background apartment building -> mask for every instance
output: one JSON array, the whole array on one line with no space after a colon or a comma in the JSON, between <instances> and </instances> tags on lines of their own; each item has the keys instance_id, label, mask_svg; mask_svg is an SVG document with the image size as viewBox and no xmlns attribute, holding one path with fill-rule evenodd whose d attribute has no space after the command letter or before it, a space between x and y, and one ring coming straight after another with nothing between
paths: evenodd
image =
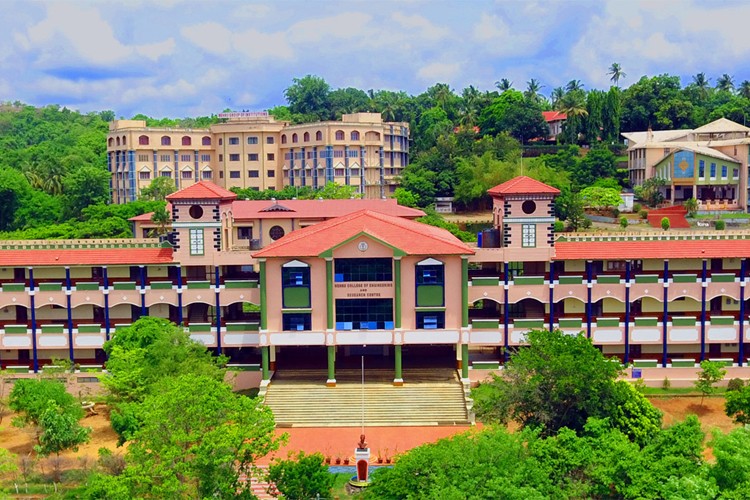
<instances>
[{"instance_id":1,"label":"background apartment building","mask_svg":"<svg viewBox=\"0 0 750 500\"><path fill-rule=\"evenodd\" d=\"M202 180L211 181L227 189L234 187L264 190L293 186L318 188L331 181L356 187L366 198L378 198L390 195L397 185L397 178L408 163L409 131L408 123L383 122L379 113L344 114L341 121L323 122L295 125L277 121L265 112L220 114L226 120L205 129L147 127L143 120L116 120L111 123L107 141L108 167L112 175L111 186L113 203L125 203L137 199L141 189L147 186L157 177L172 178L179 190Z\"/></svg>"}]
</instances>

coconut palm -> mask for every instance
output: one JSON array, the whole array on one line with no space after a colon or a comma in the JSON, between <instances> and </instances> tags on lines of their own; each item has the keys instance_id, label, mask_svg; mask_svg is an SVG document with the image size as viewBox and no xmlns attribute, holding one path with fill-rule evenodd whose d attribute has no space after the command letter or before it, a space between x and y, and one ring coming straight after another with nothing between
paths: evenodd
<instances>
[{"instance_id":1,"label":"coconut palm","mask_svg":"<svg viewBox=\"0 0 750 500\"><path fill-rule=\"evenodd\" d=\"M583 85L581 81L579 80L575 80L575 79L568 82L565 88L569 92L575 91L583 89Z\"/></svg>"},{"instance_id":2,"label":"coconut palm","mask_svg":"<svg viewBox=\"0 0 750 500\"><path fill-rule=\"evenodd\" d=\"M506 91L512 89L513 82L506 78L504 78L500 80L495 82L496 87L500 90L501 93Z\"/></svg>"},{"instance_id":3,"label":"coconut palm","mask_svg":"<svg viewBox=\"0 0 750 500\"><path fill-rule=\"evenodd\" d=\"M730 92L734 90L735 85L734 84L733 77L730 75L725 73L720 77L717 80L716 86L717 90Z\"/></svg>"},{"instance_id":4,"label":"coconut palm","mask_svg":"<svg viewBox=\"0 0 750 500\"><path fill-rule=\"evenodd\" d=\"M750 99L750 81L746 80L742 81L738 89L739 96L740 95L745 98Z\"/></svg>"},{"instance_id":5,"label":"coconut palm","mask_svg":"<svg viewBox=\"0 0 750 500\"><path fill-rule=\"evenodd\" d=\"M556 108L557 110L566 114L568 118L584 116L588 115L588 112L586 108L585 95L582 91L575 91L573 92L568 92L557 104Z\"/></svg>"},{"instance_id":6,"label":"coconut palm","mask_svg":"<svg viewBox=\"0 0 750 500\"><path fill-rule=\"evenodd\" d=\"M544 87L539 81L532 77L527 83L527 89L524 94L526 98L532 101L539 102L542 96L540 96L539 91Z\"/></svg>"},{"instance_id":7,"label":"coconut palm","mask_svg":"<svg viewBox=\"0 0 750 500\"><path fill-rule=\"evenodd\" d=\"M697 89L699 94L702 99L706 99L707 98L710 86L710 78L706 77L705 73L701 72L692 77L692 85Z\"/></svg>"},{"instance_id":8,"label":"coconut palm","mask_svg":"<svg viewBox=\"0 0 750 500\"><path fill-rule=\"evenodd\" d=\"M472 85L462 90L462 97L459 108L461 115L461 124L467 126L473 126L476 122L481 111L482 103L482 99L481 92Z\"/></svg>"},{"instance_id":9,"label":"coconut palm","mask_svg":"<svg viewBox=\"0 0 750 500\"><path fill-rule=\"evenodd\" d=\"M565 94L566 93L564 88L562 87L557 87L552 90L552 92L550 96L553 107L556 107L559 102L564 98Z\"/></svg>"},{"instance_id":10,"label":"coconut palm","mask_svg":"<svg viewBox=\"0 0 750 500\"><path fill-rule=\"evenodd\" d=\"M619 84L619 80L625 78L627 75L623 70L620 64L614 61L611 65L607 74L610 75L610 79L616 87Z\"/></svg>"}]
</instances>

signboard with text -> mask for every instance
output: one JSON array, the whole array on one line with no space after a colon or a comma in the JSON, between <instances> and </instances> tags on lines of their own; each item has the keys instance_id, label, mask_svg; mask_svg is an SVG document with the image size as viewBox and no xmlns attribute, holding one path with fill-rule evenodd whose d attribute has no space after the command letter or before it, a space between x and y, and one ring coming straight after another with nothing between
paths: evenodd
<instances>
[{"instance_id":1,"label":"signboard with text","mask_svg":"<svg viewBox=\"0 0 750 500\"><path fill-rule=\"evenodd\" d=\"M335 282L333 291L334 299L360 298L393 298L394 294L394 287L392 282Z\"/></svg>"}]
</instances>

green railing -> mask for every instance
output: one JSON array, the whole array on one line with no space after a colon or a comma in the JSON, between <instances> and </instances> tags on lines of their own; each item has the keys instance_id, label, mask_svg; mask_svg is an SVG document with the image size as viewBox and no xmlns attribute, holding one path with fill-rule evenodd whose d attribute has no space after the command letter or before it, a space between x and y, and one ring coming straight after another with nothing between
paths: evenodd
<instances>
[{"instance_id":1,"label":"green railing","mask_svg":"<svg viewBox=\"0 0 750 500\"><path fill-rule=\"evenodd\" d=\"M635 318L634 322L636 327L652 327L658 325L658 318L648 317L642 317L638 318Z\"/></svg>"},{"instance_id":2,"label":"green railing","mask_svg":"<svg viewBox=\"0 0 750 500\"><path fill-rule=\"evenodd\" d=\"M514 285L543 285L545 280L543 276L539 277L533 276L516 276L513 280Z\"/></svg>"},{"instance_id":3,"label":"green railing","mask_svg":"<svg viewBox=\"0 0 750 500\"><path fill-rule=\"evenodd\" d=\"M247 322L245 323L228 323L224 326L227 332L236 332L259 331L259 323L255 322Z\"/></svg>"},{"instance_id":4,"label":"green railing","mask_svg":"<svg viewBox=\"0 0 750 500\"><path fill-rule=\"evenodd\" d=\"M25 285L22 283L6 283L2 284L2 291L5 292L21 292L25 291Z\"/></svg>"},{"instance_id":5,"label":"green railing","mask_svg":"<svg viewBox=\"0 0 750 500\"><path fill-rule=\"evenodd\" d=\"M647 284L658 283L659 281L659 276L657 275L636 275L635 278L635 282L639 284Z\"/></svg>"},{"instance_id":6,"label":"green railing","mask_svg":"<svg viewBox=\"0 0 750 500\"><path fill-rule=\"evenodd\" d=\"M8 334L26 334L30 332L29 328L25 325L6 325L4 329L5 333Z\"/></svg>"},{"instance_id":7,"label":"green railing","mask_svg":"<svg viewBox=\"0 0 750 500\"><path fill-rule=\"evenodd\" d=\"M569 285L574 285L578 284L579 285L583 283L583 277L581 276L559 276L558 279L558 283L562 285L564 284Z\"/></svg>"},{"instance_id":8,"label":"green railing","mask_svg":"<svg viewBox=\"0 0 750 500\"><path fill-rule=\"evenodd\" d=\"M695 326L696 322L696 318L692 317L672 317L672 326Z\"/></svg>"},{"instance_id":9,"label":"green railing","mask_svg":"<svg viewBox=\"0 0 750 500\"><path fill-rule=\"evenodd\" d=\"M496 370L500 368L500 361L472 361L470 366L474 369L491 370Z\"/></svg>"},{"instance_id":10,"label":"green railing","mask_svg":"<svg viewBox=\"0 0 750 500\"><path fill-rule=\"evenodd\" d=\"M654 368L658 366L658 361L656 360L634 360L634 362L633 363L635 367L642 368Z\"/></svg>"},{"instance_id":11,"label":"green railing","mask_svg":"<svg viewBox=\"0 0 750 500\"><path fill-rule=\"evenodd\" d=\"M100 286L98 282L78 282L75 286L76 290L99 290Z\"/></svg>"},{"instance_id":12,"label":"green railing","mask_svg":"<svg viewBox=\"0 0 750 500\"><path fill-rule=\"evenodd\" d=\"M689 368L693 368L696 364L695 360L691 359L673 359L671 363L672 367Z\"/></svg>"},{"instance_id":13,"label":"green railing","mask_svg":"<svg viewBox=\"0 0 750 500\"><path fill-rule=\"evenodd\" d=\"M603 275L601 276L597 276L596 281L601 284L619 284L621 280L620 276Z\"/></svg>"},{"instance_id":14,"label":"green railing","mask_svg":"<svg viewBox=\"0 0 750 500\"><path fill-rule=\"evenodd\" d=\"M519 329L538 329L544 327L544 319L513 319L513 327Z\"/></svg>"},{"instance_id":15,"label":"green railing","mask_svg":"<svg viewBox=\"0 0 750 500\"><path fill-rule=\"evenodd\" d=\"M472 328L477 329L498 329L500 321L499 319L473 319L471 322Z\"/></svg>"},{"instance_id":16,"label":"green railing","mask_svg":"<svg viewBox=\"0 0 750 500\"><path fill-rule=\"evenodd\" d=\"M209 289L211 285L210 281L188 281L187 284L187 288L190 289Z\"/></svg>"},{"instance_id":17,"label":"green railing","mask_svg":"<svg viewBox=\"0 0 750 500\"><path fill-rule=\"evenodd\" d=\"M675 283L693 283L697 282L697 275L693 274L674 274L672 277L672 281Z\"/></svg>"},{"instance_id":18,"label":"green railing","mask_svg":"<svg viewBox=\"0 0 750 500\"><path fill-rule=\"evenodd\" d=\"M113 285L113 289L116 290L135 290L136 286L136 282L132 281L128 281L126 282L114 282Z\"/></svg>"},{"instance_id":19,"label":"green railing","mask_svg":"<svg viewBox=\"0 0 750 500\"><path fill-rule=\"evenodd\" d=\"M42 291L61 291L62 289L62 283L58 283L42 282L44 283L39 283L39 290Z\"/></svg>"},{"instance_id":20,"label":"green railing","mask_svg":"<svg viewBox=\"0 0 750 500\"><path fill-rule=\"evenodd\" d=\"M578 318L561 318L558 323L560 328L581 328L583 321Z\"/></svg>"},{"instance_id":21,"label":"green railing","mask_svg":"<svg viewBox=\"0 0 750 500\"><path fill-rule=\"evenodd\" d=\"M225 280L224 285L226 289L235 289L242 288L240 289L249 288L258 288L258 282L253 280Z\"/></svg>"},{"instance_id":22,"label":"green railing","mask_svg":"<svg viewBox=\"0 0 750 500\"><path fill-rule=\"evenodd\" d=\"M733 274L712 274L711 279L712 282L723 283L734 282L735 280L735 275Z\"/></svg>"},{"instance_id":23,"label":"green railing","mask_svg":"<svg viewBox=\"0 0 750 500\"><path fill-rule=\"evenodd\" d=\"M596 318L596 327L620 327L620 318Z\"/></svg>"},{"instance_id":24,"label":"green railing","mask_svg":"<svg viewBox=\"0 0 750 500\"><path fill-rule=\"evenodd\" d=\"M499 277L475 277L471 278L471 282L472 286L497 286L501 283Z\"/></svg>"},{"instance_id":25,"label":"green railing","mask_svg":"<svg viewBox=\"0 0 750 500\"><path fill-rule=\"evenodd\" d=\"M210 323L191 323L188 327L189 334L190 333L211 332L212 326Z\"/></svg>"},{"instance_id":26,"label":"green railing","mask_svg":"<svg viewBox=\"0 0 750 500\"><path fill-rule=\"evenodd\" d=\"M735 320L734 317L728 316L713 316L710 320L710 325L721 326L734 325Z\"/></svg>"},{"instance_id":27,"label":"green railing","mask_svg":"<svg viewBox=\"0 0 750 500\"><path fill-rule=\"evenodd\" d=\"M41 328L41 332L44 334L60 334L65 333L65 326L63 325L42 325Z\"/></svg>"},{"instance_id":28,"label":"green railing","mask_svg":"<svg viewBox=\"0 0 750 500\"><path fill-rule=\"evenodd\" d=\"M97 324L79 324L78 327L78 333L101 333L102 327L101 325Z\"/></svg>"},{"instance_id":29,"label":"green railing","mask_svg":"<svg viewBox=\"0 0 750 500\"><path fill-rule=\"evenodd\" d=\"M172 289L174 284L170 281L153 281L149 284L152 290L157 290Z\"/></svg>"}]
</instances>

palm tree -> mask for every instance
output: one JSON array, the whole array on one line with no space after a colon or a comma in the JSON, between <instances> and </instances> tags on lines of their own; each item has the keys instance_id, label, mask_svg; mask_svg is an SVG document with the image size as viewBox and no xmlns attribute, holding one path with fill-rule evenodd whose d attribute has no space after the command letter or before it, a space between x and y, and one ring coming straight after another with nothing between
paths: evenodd
<instances>
[{"instance_id":1,"label":"palm tree","mask_svg":"<svg viewBox=\"0 0 750 500\"><path fill-rule=\"evenodd\" d=\"M559 101L556 109L566 114L568 118L584 116L588 115L584 94L583 92L569 92Z\"/></svg>"},{"instance_id":2,"label":"palm tree","mask_svg":"<svg viewBox=\"0 0 750 500\"><path fill-rule=\"evenodd\" d=\"M481 108L481 92L472 85L462 90L462 99L460 103L461 121L462 125L469 126L473 126L477 121Z\"/></svg>"},{"instance_id":3,"label":"palm tree","mask_svg":"<svg viewBox=\"0 0 750 500\"><path fill-rule=\"evenodd\" d=\"M527 89L524 94L526 98L532 101L539 102L541 99L539 92L544 86L540 84L540 82L534 78L531 78L527 83Z\"/></svg>"},{"instance_id":4,"label":"palm tree","mask_svg":"<svg viewBox=\"0 0 750 500\"><path fill-rule=\"evenodd\" d=\"M496 87L500 90L501 93L506 91L512 89L513 82L507 79L508 78L504 78L500 80L495 82Z\"/></svg>"},{"instance_id":5,"label":"palm tree","mask_svg":"<svg viewBox=\"0 0 750 500\"><path fill-rule=\"evenodd\" d=\"M731 92L734 88L733 77L726 73L717 79L716 86L717 90Z\"/></svg>"},{"instance_id":6,"label":"palm tree","mask_svg":"<svg viewBox=\"0 0 750 500\"><path fill-rule=\"evenodd\" d=\"M615 62L611 64L611 65L607 74L610 75L610 79L616 87L619 84L619 80L624 78L628 75L622 70L621 64Z\"/></svg>"},{"instance_id":7,"label":"palm tree","mask_svg":"<svg viewBox=\"0 0 750 500\"><path fill-rule=\"evenodd\" d=\"M750 99L750 81L746 80L744 80L740 85L738 91L739 95L740 95L745 98Z\"/></svg>"},{"instance_id":8,"label":"palm tree","mask_svg":"<svg viewBox=\"0 0 750 500\"><path fill-rule=\"evenodd\" d=\"M575 79L568 82L565 88L569 92L575 91L583 89L583 85L581 81L579 80L575 80Z\"/></svg>"},{"instance_id":9,"label":"palm tree","mask_svg":"<svg viewBox=\"0 0 750 500\"><path fill-rule=\"evenodd\" d=\"M710 84L710 78L707 78L704 72L700 72L693 76L692 79L693 80L692 85L697 89L699 94L702 99L705 99L708 95Z\"/></svg>"},{"instance_id":10,"label":"palm tree","mask_svg":"<svg viewBox=\"0 0 750 500\"><path fill-rule=\"evenodd\" d=\"M553 107L556 107L559 102L564 98L565 94L565 89L562 87L558 87L554 88L550 96Z\"/></svg>"}]
</instances>

